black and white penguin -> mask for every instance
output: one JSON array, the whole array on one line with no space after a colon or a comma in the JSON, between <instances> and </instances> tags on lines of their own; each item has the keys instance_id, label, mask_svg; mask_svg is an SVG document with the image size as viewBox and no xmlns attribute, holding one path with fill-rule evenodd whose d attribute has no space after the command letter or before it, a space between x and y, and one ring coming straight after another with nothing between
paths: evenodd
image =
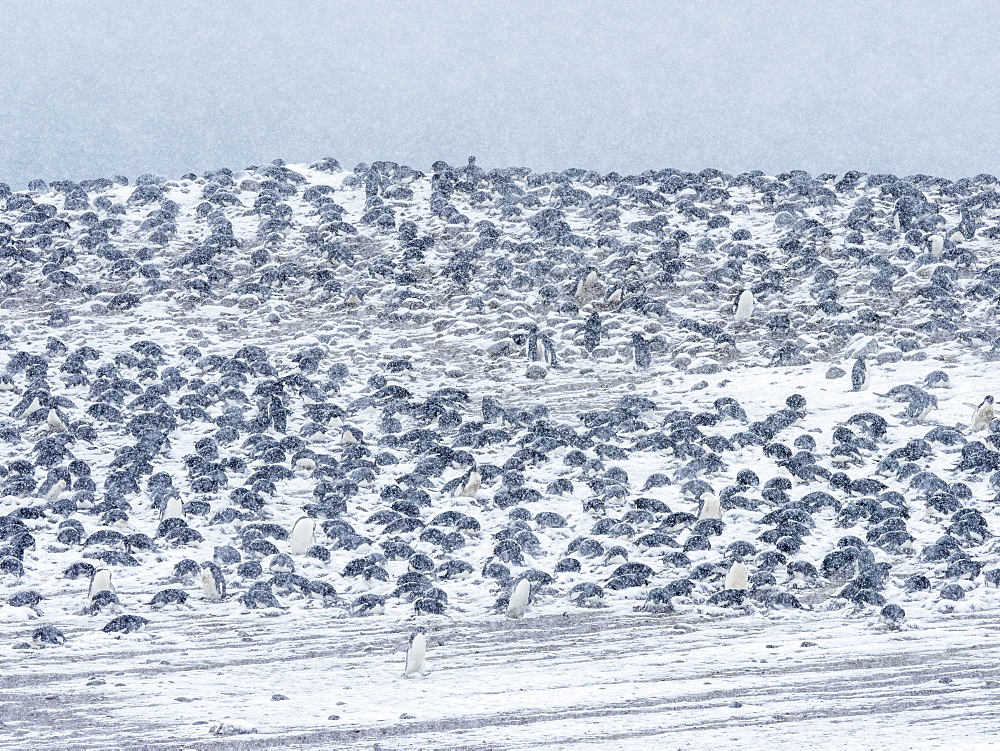
<instances>
[{"instance_id":1,"label":"black and white penguin","mask_svg":"<svg viewBox=\"0 0 1000 751\"><path fill-rule=\"evenodd\" d=\"M972 417L971 432L976 433L988 428L994 417L994 397L988 394L976 409Z\"/></svg>"},{"instance_id":2,"label":"black and white penguin","mask_svg":"<svg viewBox=\"0 0 1000 751\"><path fill-rule=\"evenodd\" d=\"M600 316L597 312L593 312L586 321L584 328L584 347L588 352L592 352L600 345L602 332Z\"/></svg>"},{"instance_id":3,"label":"black and white penguin","mask_svg":"<svg viewBox=\"0 0 1000 751\"><path fill-rule=\"evenodd\" d=\"M635 364L638 369L646 369L650 367L651 363L651 353L649 344L640 333L633 333L632 336L634 359Z\"/></svg>"},{"instance_id":4,"label":"black and white penguin","mask_svg":"<svg viewBox=\"0 0 1000 751\"><path fill-rule=\"evenodd\" d=\"M111 581L111 571L106 568L96 569L92 577L88 598L92 602L94 598L99 592L106 591L114 593L115 591Z\"/></svg>"},{"instance_id":5,"label":"black and white penguin","mask_svg":"<svg viewBox=\"0 0 1000 751\"><path fill-rule=\"evenodd\" d=\"M220 601L226 597L226 582L221 568L213 562L206 561L201 564L200 578L205 594L205 599L214 602Z\"/></svg>"},{"instance_id":6,"label":"black and white penguin","mask_svg":"<svg viewBox=\"0 0 1000 751\"><path fill-rule=\"evenodd\" d=\"M315 526L315 521L309 517L303 517L296 521L289 536L289 550L292 555L303 555L314 544Z\"/></svg>"},{"instance_id":7,"label":"black and white penguin","mask_svg":"<svg viewBox=\"0 0 1000 751\"><path fill-rule=\"evenodd\" d=\"M531 589L529 579L521 579L514 588L509 600L505 615L511 619L520 619L524 617L528 604Z\"/></svg>"},{"instance_id":8,"label":"black and white penguin","mask_svg":"<svg viewBox=\"0 0 1000 751\"><path fill-rule=\"evenodd\" d=\"M721 519L721 506L719 497L713 493L706 493L701 498L701 508L699 514L699 519Z\"/></svg>"},{"instance_id":9,"label":"black and white penguin","mask_svg":"<svg viewBox=\"0 0 1000 751\"><path fill-rule=\"evenodd\" d=\"M742 562L738 561L733 563L726 575L724 586L726 590L746 590L748 587L748 580L749 580L747 567Z\"/></svg>"},{"instance_id":10,"label":"black and white penguin","mask_svg":"<svg viewBox=\"0 0 1000 751\"><path fill-rule=\"evenodd\" d=\"M870 375L870 370L866 359L862 357L857 359L852 369L851 379L852 383L852 391L859 392L867 389L869 385Z\"/></svg>"},{"instance_id":11,"label":"black and white penguin","mask_svg":"<svg viewBox=\"0 0 1000 751\"><path fill-rule=\"evenodd\" d=\"M474 467L468 474L468 478L463 484L460 495L464 497L475 497L481 485L482 479L481 475Z\"/></svg>"},{"instance_id":12,"label":"black and white penguin","mask_svg":"<svg viewBox=\"0 0 1000 751\"><path fill-rule=\"evenodd\" d=\"M409 678L415 675L426 676L429 672L426 668L426 640L424 627L419 627L411 633L406 654L406 662L404 674L404 678Z\"/></svg>"},{"instance_id":13,"label":"black and white penguin","mask_svg":"<svg viewBox=\"0 0 1000 751\"><path fill-rule=\"evenodd\" d=\"M185 519L186 515L183 508L183 504L181 499L178 495L173 495L167 499L161 516L161 520L174 519Z\"/></svg>"},{"instance_id":14,"label":"black and white penguin","mask_svg":"<svg viewBox=\"0 0 1000 751\"><path fill-rule=\"evenodd\" d=\"M751 290L745 288L739 296L736 307L734 318L735 322L744 322L749 321L755 308L756 300Z\"/></svg>"},{"instance_id":15,"label":"black and white penguin","mask_svg":"<svg viewBox=\"0 0 1000 751\"><path fill-rule=\"evenodd\" d=\"M139 616L129 615L119 615L103 627L102 632L109 633L128 634L142 631L149 622L148 620Z\"/></svg>"},{"instance_id":16,"label":"black and white penguin","mask_svg":"<svg viewBox=\"0 0 1000 751\"><path fill-rule=\"evenodd\" d=\"M59 646L65 643L66 639L62 632L57 628L53 626L43 626L35 629L32 633L32 641L35 646Z\"/></svg>"},{"instance_id":17,"label":"black and white penguin","mask_svg":"<svg viewBox=\"0 0 1000 751\"><path fill-rule=\"evenodd\" d=\"M886 605L881 609L880 616L882 623L891 628L897 629L905 622L905 611L898 605L890 603Z\"/></svg>"}]
</instances>

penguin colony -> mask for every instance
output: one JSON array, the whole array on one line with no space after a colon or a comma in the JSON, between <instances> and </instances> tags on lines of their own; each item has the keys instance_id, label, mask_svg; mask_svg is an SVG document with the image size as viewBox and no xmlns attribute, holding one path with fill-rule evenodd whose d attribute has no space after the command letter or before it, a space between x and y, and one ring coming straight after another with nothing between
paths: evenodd
<instances>
[{"instance_id":1,"label":"penguin colony","mask_svg":"<svg viewBox=\"0 0 1000 751\"><path fill-rule=\"evenodd\" d=\"M991 174L953 181L923 175L687 172L669 169L626 175L572 169L549 173L435 163L428 174L387 161L345 169L329 158L305 167L274 163L167 179L153 174L0 188L0 576L5 594L0 619L36 621L31 644L57 647L82 631L148 632L176 609L245 617L322 607L334 617L450 618L491 614L516 620L573 608L685 613L825 610L898 628L913 608L981 610L999 606L1000 554L994 542L1000 474L1000 420L994 419L989 368L999 358L1000 186ZM424 674L424 631L412 638L405 674Z\"/></svg>"}]
</instances>

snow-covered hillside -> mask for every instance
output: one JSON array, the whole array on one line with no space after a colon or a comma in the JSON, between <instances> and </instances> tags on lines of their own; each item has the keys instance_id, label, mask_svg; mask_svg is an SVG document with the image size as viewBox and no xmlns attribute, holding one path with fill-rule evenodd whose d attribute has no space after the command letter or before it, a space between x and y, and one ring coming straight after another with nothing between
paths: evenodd
<instances>
[{"instance_id":1,"label":"snow-covered hillside","mask_svg":"<svg viewBox=\"0 0 1000 751\"><path fill-rule=\"evenodd\" d=\"M157 176L32 184L20 193L0 184L0 394L0 646L13 692L69 662L133 666L186 643L240 659L228 641L262 628L277 645L317 634L378 640L394 683L409 629L426 626L434 654L449 654L447 638L523 634L537 618L539 645L550 644L557 619L621 635L633 627L792 635L823 628L843 641L882 638L919 655L924 627L968 645L969 624L1000 606L997 495L1000 485L1000 421L992 420L1000 281L1000 191L993 175L951 182L926 176L689 173L668 169L627 176L434 165L427 174L386 161L345 170L326 158L309 166L274 164L167 179ZM591 643L573 642L579 650L552 669L616 670ZM527 578L531 597L522 622L504 618L511 591ZM36 748L47 736L8 713L1 726ZM469 641L462 659L484 669ZM498 673L516 682L513 663Z\"/></svg>"}]
</instances>

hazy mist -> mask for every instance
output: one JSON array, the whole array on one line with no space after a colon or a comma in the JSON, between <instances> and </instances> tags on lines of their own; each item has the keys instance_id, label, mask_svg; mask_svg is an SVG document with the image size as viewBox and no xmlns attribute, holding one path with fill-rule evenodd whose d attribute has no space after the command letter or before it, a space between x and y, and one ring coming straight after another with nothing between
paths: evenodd
<instances>
[{"instance_id":1,"label":"hazy mist","mask_svg":"<svg viewBox=\"0 0 1000 751\"><path fill-rule=\"evenodd\" d=\"M170 176L224 166L238 168L280 157L294 163L333 155L346 165L383 158L426 169L435 158L460 163L474 153L483 167L518 164L546 170L573 166L623 172L662 167L779 170L924 172L952 177L1000 171L1000 43L997 5L989 2L581 2L160 2L12 2L0 5L0 179L19 189L31 178L64 179L156 172Z\"/></svg>"}]
</instances>

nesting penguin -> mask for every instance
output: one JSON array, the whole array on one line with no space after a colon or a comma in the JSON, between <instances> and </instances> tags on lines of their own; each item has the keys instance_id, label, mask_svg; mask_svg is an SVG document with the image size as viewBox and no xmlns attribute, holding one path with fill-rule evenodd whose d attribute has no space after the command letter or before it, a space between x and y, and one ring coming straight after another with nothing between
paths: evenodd
<instances>
[{"instance_id":1,"label":"nesting penguin","mask_svg":"<svg viewBox=\"0 0 1000 751\"><path fill-rule=\"evenodd\" d=\"M514 619L520 619L524 617L527 607L530 595L531 588L528 579L521 579L514 588L509 600L508 606L505 614L507 618Z\"/></svg>"},{"instance_id":2,"label":"nesting penguin","mask_svg":"<svg viewBox=\"0 0 1000 751\"><path fill-rule=\"evenodd\" d=\"M988 394L976 409L973 415L971 425L971 432L974 433L987 429L994 417L994 397Z\"/></svg>"},{"instance_id":3,"label":"nesting penguin","mask_svg":"<svg viewBox=\"0 0 1000 751\"><path fill-rule=\"evenodd\" d=\"M415 675L426 676L429 672L426 668L425 655L426 657L426 640L424 627L419 627L411 633L406 654L406 662L404 674L404 678L409 678Z\"/></svg>"},{"instance_id":4,"label":"nesting penguin","mask_svg":"<svg viewBox=\"0 0 1000 751\"><path fill-rule=\"evenodd\" d=\"M870 369L866 359L862 357L856 360L851 372L852 391L857 392L866 390L868 388L870 379Z\"/></svg>"}]
</instances>

